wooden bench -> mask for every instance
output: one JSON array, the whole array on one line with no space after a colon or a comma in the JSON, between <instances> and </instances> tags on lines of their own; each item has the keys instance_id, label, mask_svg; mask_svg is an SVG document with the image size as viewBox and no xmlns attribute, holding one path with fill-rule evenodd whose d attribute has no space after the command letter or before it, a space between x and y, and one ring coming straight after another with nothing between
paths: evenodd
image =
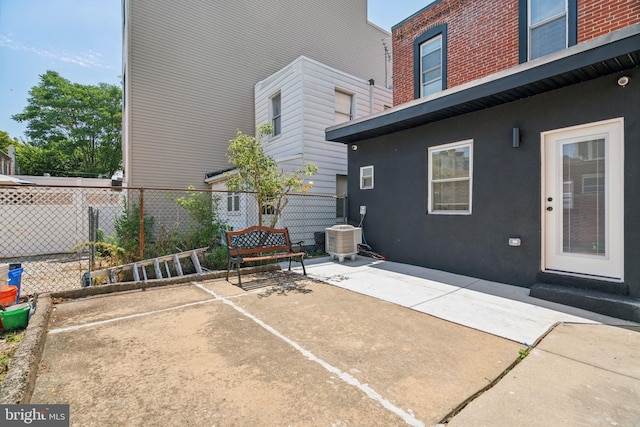
<instances>
[{"instance_id":1,"label":"wooden bench","mask_svg":"<svg viewBox=\"0 0 640 427\"><path fill-rule=\"evenodd\" d=\"M237 231L225 231L228 251L228 261L226 279L229 282L229 271L235 266L238 276L238 285L241 286L241 279L240 266L245 263L259 261L283 259L289 258L289 271L291 268L291 259L301 263L304 275L306 275L303 259L306 254L302 249L302 241L294 243L300 247L299 251L294 251L290 239L289 233L287 228L278 229L261 226L252 226L245 229Z\"/></svg>"}]
</instances>

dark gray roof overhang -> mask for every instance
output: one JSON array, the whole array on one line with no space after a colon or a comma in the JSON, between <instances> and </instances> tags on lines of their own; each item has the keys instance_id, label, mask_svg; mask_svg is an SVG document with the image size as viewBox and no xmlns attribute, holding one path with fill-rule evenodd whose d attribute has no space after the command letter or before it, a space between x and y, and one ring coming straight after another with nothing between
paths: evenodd
<instances>
[{"instance_id":1,"label":"dark gray roof overhang","mask_svg":"<svg viewBox=\"0 0 640 427\"><path fill-rule=\"evenodd\" d=\"M562 51L453 88L431 97L415 100L374 115L345 124L326 128L326 140L347 143L351 143L384 135L518 100L574 84L630 69L640 66L640 23L627 28L569 48Z\"/></svg>"},{"instance_id":2,"label":"dark gray roof overhang","mask_svg":"<svg viewBox=\"0 0 640 427\"><path fill-rule=\"evenodd\" d=\"M205 174L205 181L209 179L214 178L218 176L222 175L235 169L237 169L234 167L231 167L212 172L206 173Z\"/></svg>"}]
</instances>

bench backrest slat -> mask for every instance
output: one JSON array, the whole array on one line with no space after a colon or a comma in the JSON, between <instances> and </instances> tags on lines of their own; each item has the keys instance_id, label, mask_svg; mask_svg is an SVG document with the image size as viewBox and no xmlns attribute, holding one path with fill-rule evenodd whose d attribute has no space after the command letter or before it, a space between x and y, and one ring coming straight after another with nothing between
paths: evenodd
<instances>
[{"instance_id":1,"label":"bench backrest slat","mask_svg":"<svg viewBox=\"0 0 640 427\"><path fill-rule=\"evenodd\" d=\"M262 226L252 226L245 229L236 231L226 231L226 238L229 250L232 255L242 255L259 253L264 252L282 252L291 250L291 244L289 234L287 228L279 229Z\"/></svg>"}]
</instances>

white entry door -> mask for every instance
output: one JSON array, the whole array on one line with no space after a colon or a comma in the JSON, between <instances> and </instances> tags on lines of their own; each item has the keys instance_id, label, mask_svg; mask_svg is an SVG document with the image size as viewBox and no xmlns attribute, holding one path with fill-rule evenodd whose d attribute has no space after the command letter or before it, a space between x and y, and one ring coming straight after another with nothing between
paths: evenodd
<instances>
[{"instance_id":1,"label":"white entry door","mask_svg":"<svg viewBox=\"0 0 640 427\"><path fill-rule=\"evenodd\" d=\"M623 197L624 193L623 122L622 118L546 132L542 134L542 201L543 243L542 266L545 271L592 276L600 279L623 281L624 212Z\"/></svg>"}]
</instances>

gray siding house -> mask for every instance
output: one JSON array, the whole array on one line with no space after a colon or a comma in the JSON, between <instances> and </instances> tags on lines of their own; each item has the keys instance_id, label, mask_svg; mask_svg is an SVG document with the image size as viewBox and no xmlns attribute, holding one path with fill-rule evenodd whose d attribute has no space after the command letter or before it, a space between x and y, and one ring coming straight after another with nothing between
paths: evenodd
<instances>
[{"instance_id":1,"label":"gray siding house","mask_svg":"<svg viewBox=\"0 0 640 427\"><path fill-rule=\"evenodd\" d=\"M391 107L392 103L392 91L381 86L375 81L362 79L302 56L275 73L255 85L255 124L274 121L274 103L277 99L281 113L280 128L277 135L271 137L265 145L265 153L279 160L278 165L286 170L302 169L306 163L311 162L318 166L318 173L312 177L313 187L311 191L315 194L334 195L342 196L346 191L347 159L347 147L343 144L326 141L324 130L330 126L370 115ZM344 188L340 184L343 177Z\"/></svg>"},{"instance_id":2,"label":"gray siding house","mask_svg":"<svg viewBox=\"0 0 640 427\"><path fill-rule=\"evenodd\" d=\"M347 192L347 147L343 144L325 141L325 127L364 117L391 107L392 101L392 91L375 84L375 81L359 78L302 56L255 85L255 124L270 122L274 125L274 135L264 141L265 153L275 159L281 169L289 172L303 168L308 162L318 166L318 172L306 180L313 184L310 193L323 196L345 196ZM288 226L294 241L304 240L306 246L314 243L314 231L322 231L326 228L345 221L344 200L330 197L319 197L314 199L313 216L305 214L305 202L299 198L292 200L280 218L279 226ZM227 196L219 199L219 211L222 219L237 229L253 225L258 208L252 196L245 194L236 195L231 193L228 197L235 197L236 203L228 203ZM210 172L205 182L211 185L211 190L226 191L229 171Z\"/></svg>"},{"instance_id":3,"label":"gray siding house","mask_svg":"<svg viewBox=\"0 0 640 427\"><path fill-rule=\"evenodd\" d=\"M257 83L303 55L362 79L385 83L385 53L382 39L389 38L390 34L367 21L367 0L328 0L317 2L307 0L247 1L192 0L185 2L150 0L123 0L123 60L124 74L123 151L124 185L184 188L190 185L205 189L204 177L207 172L227 168L227 146L238 130L253 132L255 123L254 108L254 88Z\"/></svg>"}]
</instances>

